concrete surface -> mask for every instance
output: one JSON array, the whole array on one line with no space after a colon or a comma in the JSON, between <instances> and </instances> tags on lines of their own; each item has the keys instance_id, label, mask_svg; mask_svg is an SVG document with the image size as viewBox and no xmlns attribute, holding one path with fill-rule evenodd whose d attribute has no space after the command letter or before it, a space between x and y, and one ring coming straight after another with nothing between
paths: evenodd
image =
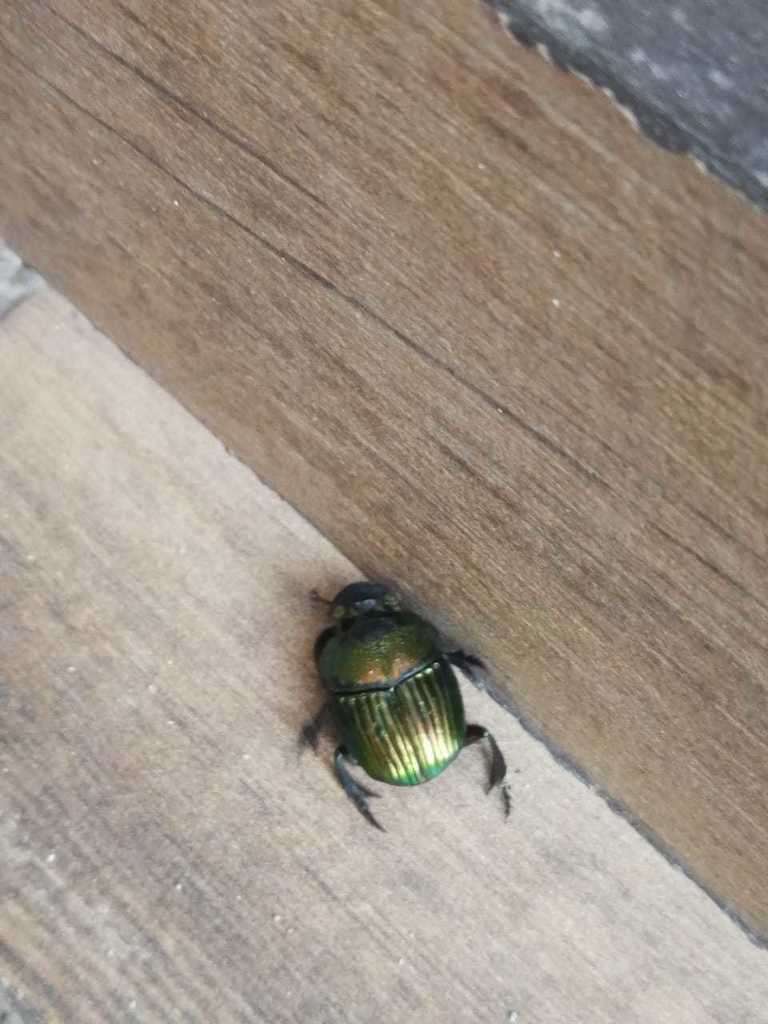
<instances>
[{"instance_id":1,"label":"concrete surface","mask_svg":"<svg viewBox=\"0 0 768 1024\"><path fill-rule=\"evenodd\" d=\"M467 686L469 715L494 729L512 770L513 812L507 825L481 788L486 768L478 751L467 751L442 778L412 791L388 790L376 808L389 833L368 829L341 794L329 770L330 743L319 758L296 759L296 733L320 700L309 653L321 620L306 596L312 586L328 593L359 574L321 535L225 451L219 442L56 293L42 290L0 321L0 671L3 705L1 820L0 1009L6 1022L346 1022L475 1022L529 1024L765 1024L768 1001L768 958L732 921L488 697Z\"/></svg>"},{"instance_id":2,"label":"concrete surface","mask_svg":"<svg viewBox=\"0 0 768 1024\"><path fill-rule=\"evenodd\" d=\"M764 57L768 43L768 10L762 0L725 4L712 0L677 0L672 4L658 0L644 4L623 0L489 0L509 29L524 43L537 46L564 69L581 74L598 87L609 91L650 138L673 151L688 151L703 165L763 207L768 209L768 66Z\"/></svg>"}]
</instances>

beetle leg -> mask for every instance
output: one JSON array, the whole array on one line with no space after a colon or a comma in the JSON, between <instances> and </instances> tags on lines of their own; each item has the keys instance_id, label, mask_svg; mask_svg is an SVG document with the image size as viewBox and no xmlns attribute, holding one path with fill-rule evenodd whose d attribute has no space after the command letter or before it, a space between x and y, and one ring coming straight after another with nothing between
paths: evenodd
<instances>
[{"instance_id":1,"label":"beetle leg","mask_svg":"<svg viewBox=\"0 0 768 1024\"><path fill-rule=\"evenodd\" d=\"M348 752L344 746L338 746L334 756L334 764L337 777L346 794L353 802L359 811L371 825L382 831L386 831L379 823L369 809L367 798L373 798L379 795L363 786L354 779L349 772L345 761L349 756Z\"/></svg>"},{"instance_id":2,"label":"beetle leg","mask_svg":"<svg viewBox=\"0 0 768 1024\"><path fill-rule=\"evenodd\" d=\"M313 652L316 665L324 647L334 634L335 630L331 627L330 627L323 630L318 636L315 642Z\"/></svg>"},{"instance_id":3,"label":"beetle leg","mask_svg":"<svg viewBox=\"0 0 768 1024\"><path fill-rule=\"evenodd\" d=\"M485 665L483 661L477 657L467 653L460 649L447 654L449 661L467 675L471 680L476 681L477 677L475 670L485 671Z\"/></svg>"},{"instance_id":4,"label":"beetle leg","mask_svg":"<svg viewBox=\"0 0 768 1024\"><path fill-rule=\"evenodd\" d=\"M506 772L506 763L502 753L494 737L485 727L471 723L466 729L464 743L465 747L483 740L488 740L491 753L491 766L489 780L485 793L490 793L496 786L501 786L501 791L505 814L505 818L509 816L511 808L511 798L508 785L504 783Z\"/></svg>"},{"instance_id":5,"label":"beetle leg","mask_svg":"<svg viewBox=\"0 0 768 1024\"><path fill-rule=\"evenodd\" d=\"M311 747L314 753L317 753L318 747L319 736L329 718L333 703L329 700L325 702L311 719L305 723L299 736L299 754L307 746Z\"/></svg>"}]
</instances>

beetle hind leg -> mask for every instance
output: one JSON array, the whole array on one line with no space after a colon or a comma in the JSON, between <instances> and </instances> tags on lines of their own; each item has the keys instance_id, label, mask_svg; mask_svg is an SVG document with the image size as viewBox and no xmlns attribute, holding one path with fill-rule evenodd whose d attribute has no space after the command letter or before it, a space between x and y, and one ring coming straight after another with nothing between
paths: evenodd
<instances>
[{"instance_id":1,"label":"beetle hind leg","mask_svg":"<svg viewBox=\"0 0 768 1024\"><path fill-rule=\"evenodd\" d=\"M349 756L348 752L344 746L338 746L334 756L334 764L337 777L346 794L350 798L364 818L373 826L381 831L386 831L372 814L368 806L368 798L374 798L379 795L356 781L349 772L346 761Z\"/></svg>"},{"instance_id":2,"label":"beetle hind leg","mask_svg":"<svg viewBox=\"0 0 768 1024\"><path fill-rule=\"evenodd\" d=\"M489 779L486 789L487 794L497 787L501 787L501 792L504 809L505 818L508 818L511 810L511 797L508 784L504 782L507 769L504 757L492 733L484 727L476 724L469 724L466 729L464 741L465 747L487 739L490 748L491 760Z\"/></svg>"}]
</instances>

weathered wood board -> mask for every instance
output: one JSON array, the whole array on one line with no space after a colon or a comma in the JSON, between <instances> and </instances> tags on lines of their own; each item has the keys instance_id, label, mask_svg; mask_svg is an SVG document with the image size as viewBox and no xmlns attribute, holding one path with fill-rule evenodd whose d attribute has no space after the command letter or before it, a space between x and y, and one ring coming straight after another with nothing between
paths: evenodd
<instances>
[{"instance_id":1,"label":"weathered wood board","mask_svg":"<svg viewBox=\"0 0 768 1024\"><path fill-rule=\"evenodd\" d=\"M759 932L768 933L767 602L766 596L768 243L764 220L738 197L636 134L606 99L515 45L482 6L461 1L296 3L7 0L0 11L0 230L180 400L368 572L395 577L468 645L487 654L498 682L524 714Z\"/></svg>"},{"instance_id":2,"label":"weathered wood board","mask_svg":"<svg viewBox=\"0 0 768 1024\"><path fill-rule=\"evenodd\" d=\"M0 677L3 683L1 800L0 1016L10 1024L105 1024L173 1022L360 1024L405 1020L442 1024L763 1024L768 997L768 957L702 892L486 695L465 687L471 717L493 728L510 762L513 816L503 824L499 802L482 794L486 768L479 749L468 751L437 781L410 791L387 788L376 807L389 832L377 833L363 822L332 779L329 743L318 758L297 759L296 732L320 699L311 666L311 645L321 621L306 592L313 583L327 591L358 575L353 566L58 296L43 291L0 322L0 567Z\"/></svg>"}]
</instances>

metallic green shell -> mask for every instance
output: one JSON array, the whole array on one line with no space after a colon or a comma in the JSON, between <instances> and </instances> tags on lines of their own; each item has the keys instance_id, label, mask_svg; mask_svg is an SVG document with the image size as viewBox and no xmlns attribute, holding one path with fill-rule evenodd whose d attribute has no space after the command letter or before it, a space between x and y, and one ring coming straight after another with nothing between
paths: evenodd
<instances>
[{"instance_id":1,"label":"metallic green shell","mask_svg":"<svg viewBox=\"0 0 768 1024\"><path fill-rule=\"evenodd\" d=\"M440 656L436 630L428 623L409 612L377 617L362 617L345 630L333 631L318 651L318 670L323 681L330 690L365 688L394 682L410 671Z\"/></svg>"},{"instance_id":2,"label":"metallic green shell","mask_svg":"<svg viewBox=\"0 0 768 1024\"><path fill-rule=\"evenodd\" d=\"M415 785L437 776L452 762L463 746L465 727L463 702L456 678L448 662L439 656L391 689L338 693L334 697L335 710L344 742L350 754L372 778L395 785Z\"/></svg>"}]
</instances>

